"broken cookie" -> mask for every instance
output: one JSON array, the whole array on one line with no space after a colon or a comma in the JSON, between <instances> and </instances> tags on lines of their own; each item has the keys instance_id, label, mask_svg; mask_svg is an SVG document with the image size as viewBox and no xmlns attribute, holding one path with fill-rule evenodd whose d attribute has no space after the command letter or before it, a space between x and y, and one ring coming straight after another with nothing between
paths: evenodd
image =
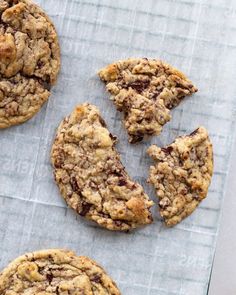
<instances>
[{"instance_id":1,"label":"broken cookie","mask_svg":"<svg viewBox=\"0 0 236 295\"><path fill-rule=\"evenodd\" d=\"M119 61L110 65L99 71L100 78L106 83L106 87L112 96L111 98L119 111L124 112L124 123L128 133L130 142L133 143L143 140L145 135L157 135L161 133L163 127L171 118L170 109L178 105L183 98L196 92L197 88L193 85L191 81L187 79L185 75L171 66L159 60L142 58L136 58Z\"/></svg>"},{"instance_id":2,"label":"broken cookie","mask_svg":"<svg viewBox=\"0 0 236 295\"><path fill-rule=\"evenodd\" d=\"M149 148L147 152L152 157L155 162L155 166L151 166L150 173L149 182L154 185L159 201L160 214L164 219L167 226L172 226L180 222L194 211L198 205L207 195L213 172L213 152L212 145L209 138L207 130L203 127L200 127L189 135L179 137L171 144L164 148L160 148L154 145Z\"/></svg>"},{"instance_id":3,"label":"broken cookie","mask_svg":"<svg viewBox=\"0 0 236 295\"><path fill-rule=\"evenodd\" d=\"M51 249L26 254L13 261L0 275L0 295L18 295L22 294L33 295L63 295L67 294L86 295L94 295L98 294L117 295L121 294L114 282L98 264L87 257L77 256L72 252L67 250Z\"/></svg>"},{"instance_id":4,"label":"broken cookie","mask_svg":"<svg viewBox=\"0 0 236 295\"><path fill-rule=\"evenodd\" d=\"M52 148L51 158L54 169L55 179L59 187L60 191L68 205L74 209L78 214L87 218L110 230L129 230L152 222L152 217L149 210L153 203L145 193L141 185L131 180L120 161L120 157L115 148L116 138L108 130L104 121L101 117L99 110L95 106L88 104L84 104L79 106L73 111L71 115L64 119L58 129L55 141Z\"/></svg>"},{"instance_id":5,"label":"broken cookie","mask_svg":"<svg viewBox=\"0 0 236 295\"><path fill-rule=\"evenodd\" d=\"M0 13L1 17L0 22L0 128L4 128L24 122L29 119L40 110L43 104L48 98L50 94L50 87L55 84L60 67L60 52L57 34L53 25L46 14L35 4L29 0L2 0L0 3Z\"/></svg>"}]
</instances>

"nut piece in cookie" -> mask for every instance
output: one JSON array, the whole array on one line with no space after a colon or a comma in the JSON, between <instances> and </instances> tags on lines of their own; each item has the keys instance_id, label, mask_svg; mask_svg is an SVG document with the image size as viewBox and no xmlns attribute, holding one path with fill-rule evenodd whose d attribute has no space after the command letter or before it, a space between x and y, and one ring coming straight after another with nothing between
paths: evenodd
<instances>
[{"instance_id":1,"label":"nut piece in cookie","mask_svg":"<svg viewBox=\"0 0 236 295\"><path fill-rule=\"evenodd\" d=\"M131 180L120 161L120 157L115 148L116 138L108 130L104 121L101 117L99 110L95 106L88 104L84 104L79 106L73 111L71 115L64 119L58 129L57 134L52 149L51 158L54 169L55 180L59 187L61 193L68 205L74 209L78 214L89 219L110 230L129 230L152 222L152 217L149 210L153 203L145 193L141 185Z\"/></svg>"},{"instance_id":2,"label":"nut piece in cookie","mask_svg":"<svg viewBox=\"0 0 236 295\"><path fill-rule=\"evenodd\" d=\"M57 34L55 29L52 23L42 9L29 0L3 1L0 1L0 11L1 15L0 24L0 128L4 128L25 122L37 113L49 96L51 86L55 84L60 67L60 52Z\"/></svg>"},{"instance_id":3,"label":"nut piece in cookie","mask_svg":"<svg viewBox=\"0 0 236 295\"><path fill-rule=\"evenodd\" d=\"M140 58L133 58L125 60L119 61L100 70L98 74L101 79L106 83L106 87L112 96L111 98L119 111L123 112L124 116L124 124L129 136L130 143L134 143L143 140L144 136L149 135L157 135L161 133L163 127L171 118L170 109L178 105L183 98L196 92L197 88L192 83L184 74L171 66L159 60Z\"/></svg>"},{"instance_id":4,"label":"nut piece in cookie","mask_svg":"<svg viewBox=\"0 0 236 295\"><path fill-rule=\"evenodd\" d=\"M51 249L26 254L18 258L8 265L0 274L0 295L8 295L25 294L29 295L76 294L92 295L98 294L117 295L121 294L115 283L97 263L87 257L77 256L72 252L67 250Z\"/></svg>"},{"instance_id":5,"label":"nut piece in cookie","mask_svg":"<svg viewBox=\"0 0 236 295\"><path fill-rule=\"evenodd\" d=\"M155 166L151 166L149 181L155 187L159 203L160 213L164 220L167 226L172 226L180 222L194 211L200 202L207 196L208 188L210 184L213 172L213 152L212 145L209 138L207 130L203 127L200 127L189 135L185 136L179 137L170 145L164 148L160 148L154 145L149 148L147 152L152 157L155 162Z\"/></svg>"}]
</instances>

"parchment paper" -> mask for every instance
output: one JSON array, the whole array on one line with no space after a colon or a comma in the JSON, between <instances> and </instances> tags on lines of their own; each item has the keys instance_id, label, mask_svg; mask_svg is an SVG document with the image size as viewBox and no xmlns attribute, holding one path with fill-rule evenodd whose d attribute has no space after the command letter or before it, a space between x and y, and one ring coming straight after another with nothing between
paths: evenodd
<instances>
[{"instance_id":1,"label":"parchment paper","mask_svg":"<svg viewBox=\"0 0 236 295\"><path fill-rule=\"evenodd\" d=\"M178 0L79 0L43 0L37 2L46 10L53 20L59 33L62 53L62 70L57 84L49 101L37 116L27 123L0 132L0 268L5 267L9 261L28 251L50 248L69 248L81 255L88 255L101 264L115 280L125 295L170 295L174 294L199 295L207 293L217 236L222 202L225 190L235 123L236 89L235 77L236 59L236 6L233 1L221 0L210 1ZM103 116L107 122L111 132L119 136L118 149L130 175L144 185L151 198L155 199L154 191L146 183L148 168L151 162L146 155L146 149L152 143L163 145L170 143L175 137L192 131L200 125L207 127L214 144L215 158L215 174L207 197L193 215L172 229L165 229L154 207L155 221L152 225L128 234L110 232L85 221L65 206L54 181L49 159L50 150L56 128L65 115L69 114L76 104L88 101L99 106ZM172 112L174 118L165 127L161 135L136 146L128 144L127 135L120 121L121 117L115 110L96 74L97 70L109 63L126 57L149 57L160 58L182 70L195 82L199 89L197 94L186 100Z\"/></svg>"}]
</instances>

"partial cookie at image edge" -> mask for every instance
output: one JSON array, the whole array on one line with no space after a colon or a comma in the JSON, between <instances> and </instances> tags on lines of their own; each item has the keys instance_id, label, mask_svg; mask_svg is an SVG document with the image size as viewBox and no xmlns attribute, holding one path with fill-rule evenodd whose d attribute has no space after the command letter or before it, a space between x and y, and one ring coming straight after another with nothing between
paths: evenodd
<instances>
[{"instance_id":1,"label":"partial cookie at image edge","mask_svg":"<svg viewBox=\"0 0 236 295\"><path fill-rule=\"evenodd\" d=\"M63 294L66 292L86 292L83 294L101 294L116 295L122 295L115 283L106 273L103 268L99 266L96 262L87 257L81 256L77 256L73 251L58 249L51 249L49 250L43 250L26 254L14 260L0 273L0 291L1 295L14 294L22 294L26 292L29 295L36 295Z\"/></svg>"},{"instance_id":2,"label":"partial cookie at image edge","mask_svg":"<svg viewBox=\"0 0 236 295\"><path fill-rule=\"evenodd\" d=\"M23 123L33 117L39 111L50 95L50 89L56 82L60 67L60 50L58 38L55 28L52 22L43 10L37 5L29 0L19 0L11 3L3 0L0 24L0 121L0 128L5 128Z\"/></svg>"}]
</instances>

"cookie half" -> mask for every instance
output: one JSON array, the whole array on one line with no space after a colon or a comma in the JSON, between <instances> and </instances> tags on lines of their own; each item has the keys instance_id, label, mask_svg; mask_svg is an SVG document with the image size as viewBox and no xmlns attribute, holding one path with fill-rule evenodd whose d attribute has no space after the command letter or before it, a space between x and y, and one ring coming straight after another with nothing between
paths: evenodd
<instances>
[{"instance_id":1,"label":"cookie half","mask_svg":"<svg viewBox=\"0 0 236 295\"><path fill-rule=\"evenodd\" d=\"M60 67L60 52L57 34L55 29L51 21L41 8L29 0L2 0L0 3L0 96L0 128L4 128L24 122L36 114L50 95L50 87L55 84Z\"/></svg>"},{"instance_id":2,"label":"cookie half","mask_svg":"<svg viewBox=\"0 0 236 295\"><path fill-rule=\"evenodd\" d=\"M19 294L36 295L62 295L66 294L89 295L98 294L117 295L121 294L116 285L113 281L100 266L90 259L86 257L78 257L71 251L55 249L56 250L45 250L26 254L13 261L0 275L0 295L14 295Z\"/></svg>"},{"instance_id":3,"label":"cookie half","mask_svg":"<svg viewBox=\"0 0 236 295\"><path fill-rule=\"evenodd\" d=\"M164 148L160 148L154 145L149 148L147 152L152 157L155 162L155 166L151 166L150 173L149 182L154 185L159 201L160 214L164 219L167 226L172 226L180 222L194 211L198 205L207 195L213 172L213 150L211 142L209 138L207 130L203 127L200 127L191 134L187 136L178 137L172 144Z\"/></svg>"},{"instance_id":4,"label":"cookie half","mask_svg":"<svg viewBox=\"0 0 236 295\"><path fill-rule=\"evenodd\" d=\"M171 118L170 109L178 105L183 98L196 92L197 88L192 83L184 74L171 66L159 60L142 58L130 58L132 59L122 60L112 64L99 71L100 78L106 83L106 87L112 96L111 98L119 111L123 112L124 116L124 123L128 133L130 142L133 143L143 140L145 135L157 135L161 133L163 127Z\"/></svg>"},{"instance_id":5,"label":"cookie half","mask_svg":"<svg viewBox=\"0 0 236 295\"><path fill-rule=\"evenodd\" d=\"M148 224L152 222L152 217L149 210L153 203L145 193L141 185L131 180L120 160L120 157L115 148L116 138L108 130L104 121L101 117L99 110L95 106L88 104L84 104L79 106L73 111L71 115L64 119L58 129L57 134L52 149L51 158L54 169L55 180L59 187L60 191L68 205L74 209L78 214L87 218L110 230L128 230L143 225Z\"/></svg>"}]
</instances>

